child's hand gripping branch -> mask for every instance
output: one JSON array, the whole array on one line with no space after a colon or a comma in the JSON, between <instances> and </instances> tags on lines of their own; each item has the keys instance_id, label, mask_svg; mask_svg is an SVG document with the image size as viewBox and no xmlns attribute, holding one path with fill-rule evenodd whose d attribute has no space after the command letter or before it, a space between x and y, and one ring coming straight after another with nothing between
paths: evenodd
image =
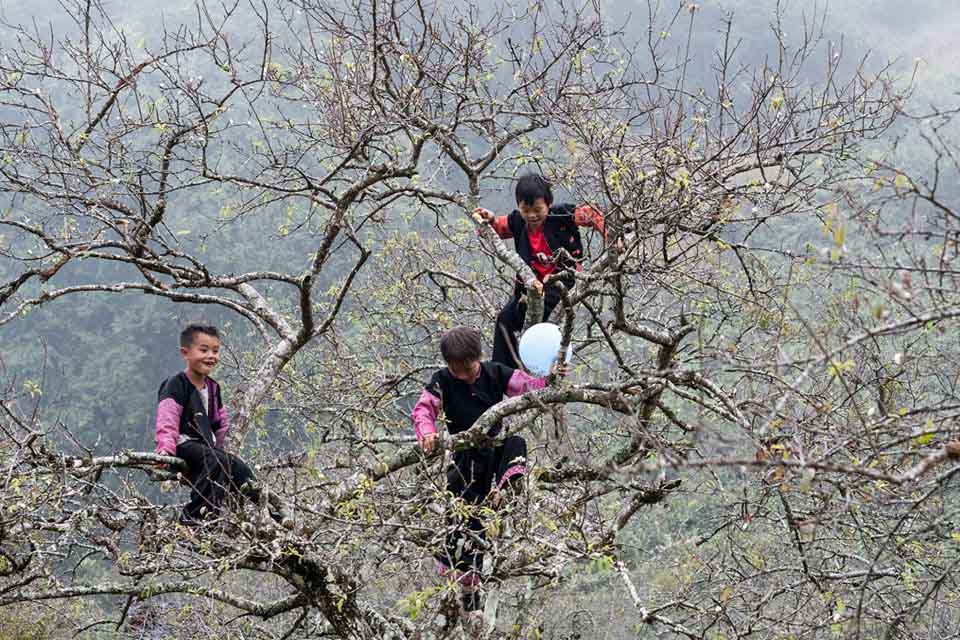
<instances>
[{"instance_id":1,"label":"child's hand gripping branch","mask_svg":"<svg viewBox=\"0 0 960 640\"><path fill-rule=\"evenodd\" d=\"M476 207L473 212L473 216L478 223L484 223L491 224L496 220L496 215L490 211L484 208L480 207Z\"/></svg>"},{"instance_id":2,"label":"child's hand gripping branch","mask_svg":"<svg viewBox=\"0 0 960 640\"><path fill-rule=\"evenodd\" d=\"M420 445L425 455L430 456L436 448L438 441L438 435L435 431L431 433L425 433L419 438Z\"/></svg>"},{"instance_id":3,"label":"child's hand gripping branch","mask_svg":"<svg viewBox=\"0 0 960 640\"><path fill-rule=\"evenodd\" d=\"M559 379L566 377L569 372L569 365L564 361L557 361L551 368L551 372L550 374L554 380Z\"/></svg>"}]
</instances>

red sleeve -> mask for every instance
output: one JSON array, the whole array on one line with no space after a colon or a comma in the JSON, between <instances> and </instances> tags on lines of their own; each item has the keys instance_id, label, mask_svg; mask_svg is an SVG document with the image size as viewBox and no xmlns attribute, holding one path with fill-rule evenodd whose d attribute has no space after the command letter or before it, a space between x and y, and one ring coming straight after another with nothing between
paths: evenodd
<instances>
[{"instance_id":1,"label":"red sleeve","mask_svg":"<svg viewBox=\"0 0 960 640\"><path fill-rule=\"evenodd\" d=\"M501 239L508 239L514 237L509 227L508 220L508 216L496 216L491 224L494 230Z\"/></svg>"},{"instance_id":2,"label":"red sleeve","mask_svg":"<svg viewBox=\"0 0 960 640\"><path fill-rule=\"evenodd\" d=\"M605 221L603 213L591 205L588 204L577 207L574 212L574 222L579 226L591 227L599 231L606 239Z\"/></svg>"}]
</instances>

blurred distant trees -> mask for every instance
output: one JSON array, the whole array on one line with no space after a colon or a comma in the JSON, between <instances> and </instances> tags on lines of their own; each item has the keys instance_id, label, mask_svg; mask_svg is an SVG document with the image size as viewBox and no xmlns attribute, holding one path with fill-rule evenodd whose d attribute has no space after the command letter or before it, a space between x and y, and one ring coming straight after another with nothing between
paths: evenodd
<instances>
[{"instance_id":1,"label":"blurred distant trees","mask_svg":"<svg viewBox=\"0 0 960 640\"><path fill-rule=\"evenodd\" d=\"M746 55L733 23L722 23L712 52L690 47L698 6L649 4L627 34L590 2L436 6L413 0L199 4L187 19L134 42L99 1L65 2L73 26L61 32L8 23L0 58L0 326L27 323L45 309L56 309L62 351L94 331L73 321L114 300L142 300L144 316L156 313L155 299L190 306L228 324L222 379L235 424L230 444L257 465L262 480L295 507L296 527L282 530L249 505L195 534L173 526L176 501L185 493L149 454L98 449L96 437L45 406L44 353L29 379L10 377L0 407L0 613L40 610L72 633L89 635L390 638L459 637L455 586L435 576L431 560L446 528L443 463L469 436L448 440L439 455L423 459L407 422L410 405L439 361L437 337L455 323L491 327L515 277L502 258L513 249L478 231L468 213L477 202L507 201L516 174L542 171L566 197L605 210L609 235L596 238L556 321L573 323L574 369L553 387L501 404L476 429L502 418L531 442L534 468L526 498L489 518L486 637L596 637L619 611L613 637L946 637L957 632L955 476L960 451L957 430L957 146L953 113L912 110L909 81L848 57L822 37L822 13L786 31L775 15L767 58ZM147 357L176 336L141 335L136 312L129 309L97 332L107 364L81 401L123 404L127 359ZM933 160L925 171L899 165L904 133Z\"/></svg>"}]
</instances>

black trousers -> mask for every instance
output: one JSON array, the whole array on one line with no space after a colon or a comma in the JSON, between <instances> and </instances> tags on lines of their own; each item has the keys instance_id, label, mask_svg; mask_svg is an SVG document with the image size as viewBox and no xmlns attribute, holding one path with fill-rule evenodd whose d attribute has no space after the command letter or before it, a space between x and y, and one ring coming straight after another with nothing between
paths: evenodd
<instances>
[{"instance_id":1,"label":"black trousers","mask_svg":"<svg viewBox=\"0 0 960 640\"><path fill-rule=\"evenodd\" d=\"M177 446L176 455L184 460L188 467L187 477L192 489L189 503L184 507L183 517L187 520L198 521L209 515L218 514L229 492L238 493L247 482L255 480L254 474L246 463L238 457L199 441L189 440ZM248 489L242 492L254 501L258 501L257 492Z\"/></svg>"},{"instance_id":2,"label":"black trousers","mask_svg":"<svg viewBox=\"0 0 960 640\"><path fill-rule=\"evenodd\" d=\"M494 328L494 344L491 360L505 365L512 368L520 368L520 364L515 356L518 352L518 339L516 334L523 328L527 307L526 302L521 302L519 292L515 292L513 299L499 312ZM544 298L544 311L542 321L547 321L555 307L560 303L560 295L554 289L547 289Z\"/></svg>"},{"instance_id":3,"label":"black trousers","mask_svg":"<svg viewBox=\"0 0 960 640\"><path fill-rule=\"evenodd\" d=\"M524 438L517 436L510 436L505 439L502 444L494 448L473 448L457 451L454 455L454 464L447 470L447 490L473 506L480 505L489 494L495 484L498 488L525 473L527 449ZM462 574L472 573L478 577L483 565L483 547L477 543L484 540L484 522L473 509L468 517L453 515L447 519L451 530L447 537L445 554L436 558L446 567L455 569Z\"/></svg>"}]
</instances>

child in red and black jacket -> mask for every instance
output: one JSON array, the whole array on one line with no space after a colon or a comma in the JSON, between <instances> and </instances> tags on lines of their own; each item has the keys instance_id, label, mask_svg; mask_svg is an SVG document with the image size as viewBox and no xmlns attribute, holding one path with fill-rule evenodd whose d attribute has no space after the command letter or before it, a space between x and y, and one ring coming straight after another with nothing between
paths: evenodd
<instances>
[{"instance_id":1,"label":"child in red and black jacket","mask_svg":"<svg viewBox=\"0 0 960 640\"><path fill-rule=\"evenodd\" d=\"M465 327L456 327L444 333L440 341L440 349L447 366L435 372L412 411L415 433L422 449L428 454L436 448L438 420L442 413L447 431L452 435L468 430L485 411L502 401L504 397L517 395L546 387L546 378L538 378L496 362L481 362L482 348L480 331ZM496 503L492 496L517 483L527 474L525 440L519 436L508 436L497 447L470 447L455 452L452 466L447 471L447 490L469 504ZM478 515L473 512L465 523L472 536L454 522L443 553L437 555L442 574L454 573L463 590L463 604L466 612L480 609L479 578L484 555L473 540L483 538L484 526ZM495 436L502 430L499 422L489 430L488 435Z\"/></svg>"},{"instance_id":2,"label":"child in red and black jacket","mask_svg":"<svg viewBox=\"0 0 960 640\"><path fill-rule=\"evenodd\" d=\"M247 464L224 449L229 426L229 418L222 401L220 386L209 375L219 362L220 340L216 327L192 324L186 327L180 334L180 353L186 364L185 370L165 380L159 389L155 433L156 453L178 457L184 460L188 466L187 478L192 488L190 501L184 508L180 521L187 525L196 525L207 516L217 514L228 492L237 492L255 478ZM248 488L243 492L254 501L258 500L257 492Z\"/></svg>"},{"instance_id":3,"label":"child in red and black jacket","mask_svg":"<svg viewBox=\"0 0 960 640\"><path fill-rule=\"evenodd\" d=\"M584 249L579 227L592 227L606 237L604 218L602 213L590 205L559 204L553 207L553 197L550 185L542 176L530 174L518 178L515 190L517 209L507 216L497 216L484 208L477 208L473 213L490 224L502 239L514 238L516 252L532 270L540 283L557 270L578 269L583 258ZM494 329L494 344L492 360L514 368L520 366L515 357L517 352L517 332L523 327L527 304L523 301L524 285L518 276L512 299L499 313ZM548 288L544 296L544 310L543 321L547 320L561 298L555 289ZM558 259L561 248L570 256L566 261ZM561 280L568 288L573 286L572 279Z\"/></svg>"}]
</instances>

